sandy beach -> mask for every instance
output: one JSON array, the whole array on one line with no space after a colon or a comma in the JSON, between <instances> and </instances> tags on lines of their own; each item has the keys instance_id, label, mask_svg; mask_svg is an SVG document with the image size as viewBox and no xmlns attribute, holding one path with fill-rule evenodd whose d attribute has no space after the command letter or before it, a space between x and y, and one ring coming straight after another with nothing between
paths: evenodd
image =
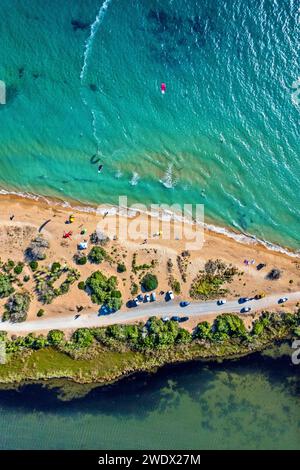
<instances>
[{"instance_id":1,"label":"sandy beach","mask_svg":"<svg viewBox=\"0 0 300 470\"><path fill-rule=\"evenodd\" d=\"M151 238L151 234L140 231L140 238L136 240L116 238L120 226L124 227L126 220L124 216L109 213L105 215L89 212L84 212L57 205L50 205L44 202L31 200L15 196L1 195L0 200L0 225L1 259L4 263L9 259L16 261L24 261L24 252L32 240L40 231L50 244L46 260L40 263L48 266L55 261L75 267L73 258L79 243L89 239L90 234L94 232L99 222L102 229L104 223L116 227L116 233L108 233L111 239L105 248L113 260L113 263L104 262L97 266L89 263L83 266L76 266L81 274L80 280L85 280L93 272L99 269L106 275L115 275L118 279L118 288L122 291L123 301L122 310L126 311L126 302L132 298L130 291L133 282L138 284L140 280L139 275L132 272L132 261L135 254L137 264L148 264L154 261L154 266L151 270L158 278L159 283L157 291L168 291L170 287L170 275L180 282L181 292L175 300L190 300L189 289L194 278L208 260L218 258L237 267L244 274L236 276L229 286L228 299L243 296L251 297L263 291L266 295L300 291L300 259L270 250L259 244L244 244L220 234L205 230L203 248L190 250L187 258L180 256L186 249L186 238L176 240L176 230L179 234L179 222L172 221L172 240L164 240L161 234ZM89 296L74 283L69 294L58 297L49 305L42 306L33 294L28 316L28 320L36 320L37 311L43 306L46 318L75 315L78 305L82 307L82 315L98 311L98 306L92 303ZM281 277L277 280L268 280L265 275L273 268L281 270ZM126 265L126 272L117 273L117 265L120 261ZM27 290L34 291L34 281L30 280L26 285ZM198 322L194 317L185 327L192 328ZM63 239L63 234L72 230L72 238ZM74 222L70 224L66 223L69 219L70 215L74 215ZM32 275L29 268L25 265L24 274ZM292 303L288 303L281 309L292 309ZM143 214L139 217L144 223L148 216ZM262 269L256 270L259 263L267 265ZM254 260L253 264L245 265L245 260ZM4 298L0 302L1 311L5 303Z\"/></svg>"}]
</instances>

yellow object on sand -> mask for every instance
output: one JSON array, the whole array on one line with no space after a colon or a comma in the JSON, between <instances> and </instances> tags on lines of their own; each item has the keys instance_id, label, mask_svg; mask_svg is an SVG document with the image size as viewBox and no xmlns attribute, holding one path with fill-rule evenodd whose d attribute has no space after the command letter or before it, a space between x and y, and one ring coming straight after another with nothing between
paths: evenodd
<instances>
[{"instance_id":1,"label":"yellow object on sand","mask_svg":"<svg viewBox=\"0 0 300 470\"><path fill-rule=\"evenodd\" d=\"M70 215L69 218L69 222L72 223L73 223L75 219L74 215Z\"/></svg>"}]
</instances>

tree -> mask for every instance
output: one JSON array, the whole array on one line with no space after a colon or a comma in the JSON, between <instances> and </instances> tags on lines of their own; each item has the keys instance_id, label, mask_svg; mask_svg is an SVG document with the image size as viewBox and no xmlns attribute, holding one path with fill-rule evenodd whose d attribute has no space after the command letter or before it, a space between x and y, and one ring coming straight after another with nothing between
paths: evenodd
<instances>
[{"instance_id":1,"label":"tree","mask_svg":"<svg viewBox=\"0 0 300 470\"><path fill-rule=\"evenodd\" d=\"M0 298L8 297L8 296L14 292L14 289L11 282L9 275L0 273Z\"/></svg>"},{"instance_id":2,"label":"tree","mask_svg":"<svg viewBox=\"0 0 300 470\"><path fill-rule=\"evenodd\" d=\"M90 262L97 264L99 264L104 260L108 259L108 256L106 250L100 246L94 246L91 250L88 256Z\"/></svg>"},{"instance_id":3,"label":"tree","mask_svg":"<svg viewBox=\"0 0 300 470\"><path fill-rule=\"evenodd\" d=\"M87 328L80 328L75 331L72 336L72 341L79 347L86 347L90 346L93 342L94 338L92 332Z\"/></svg>"},{"instance_id":4,"label":"tree","mask_svg":"<svg viewBox=\"0 0 300 470\"><path fill-rule=\"evenodd\" d=\"M50 345L56 346L62 343L65 339L65 337L63 331L59 330L49 330L47 338Z\"/></svg>"},{"instance_id":5,"label":"tree","mask_svg":"<svg viewBox=\"0 0 300 470\"><path fill-rule=\"evenodd\" d=\"M31 269L33 272L37 270L38 266L38 262L34 260L30 262L29 265Z\"/></svg>"},{"instance_id":6,"label":"tree","mask_svg":"<svg viewBox=\"0 0 300 470\"><path fill-rule=\"evenodd\" d=\"M248 333L245 326L243 321L238 315L232 314L222 314L217 317L214 322L213 328L214 334L214 338L222 340L231 337L238 337L244 339L248 337Z\"/></svg>"},{"instance_id":7,"label":"tree","mask_svg":"<svg viewBox=\"0 0 300 470\"><path fill-rule=\"evenodd\" d=\"M5 306L9 317L10 321L15 322L21 322L26 320L30 304L30 297L28 293L17 293L11 296Z\"/></svg>"},{"instance_id":8,"label":"tree","mask_svg":"<svg viewBox=\"0 0 300 470\"><path fill-rule=\"evenodd\" d=\"M114 311L119 309L122 304L122 297L121 292L117 288L117 279L114 275L108 278L100 271L96 271L88 278L86 282L86 286L90 292L92 301L97 304L107 306L109 309Z\"/></svg>"},{"instance_id":9,"label":"tree","mask_svg":"<svg viewBox=\"0 0 300 470\"><path fill-rule=\"evenodd\" d=\"M117 267L117 271L120 273L122 273L126 271L126 267L124 263L118 263Z\"/></svg>"},{"instance_id":10,"label":"tree","mask_svg":"<svg viewBox=\"0 0 300 470\"><path fill-rule=\"evenodd\" d=\"M157 288L158 284L157 276L150 273L147 273L142 279L141 284L143 288L146 292L154 290Z\"/></svg>"},{"instance_id":11,"label":"tree","mask_svg":"<svg viewBox=\"0 0 300 470\"><path fill-rule=\"evenodd\" d=\"M212 339L212 336L211 325L206 321L199 323L196 330L195 337L199 339L208 340Z\"/></svg>"}]
</instances>

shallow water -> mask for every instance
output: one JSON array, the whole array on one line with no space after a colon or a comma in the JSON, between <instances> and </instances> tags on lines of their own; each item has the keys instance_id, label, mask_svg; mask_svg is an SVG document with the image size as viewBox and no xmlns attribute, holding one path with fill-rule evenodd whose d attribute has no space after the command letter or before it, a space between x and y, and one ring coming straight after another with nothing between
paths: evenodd
<instances>
[{"instance_id":1,"label":"shallow water","mask_svg":"<svg viewBox=\"0 0 300 470\"><path fill-rule=\"evenodd\" d=\"M204 203L207 220L248 232L261 238L298 249L300 227L298 186L300 174L299 151L299 106L292 102L293 82L298 79L299 33L299 13L296 0L282 2L249 0L119 0L62 2L58 0L2 0L0 11L0 78L7 83L7 105L0 107L0 186L11 190L26 191L89 203L118 203L117 195L128 195L130 202L161 203ZM101 175L97 174L94 155L105 165ZM166 95L160 93L161 81L167 84Z\"/></svg>"},{"instance_id":2,"label":"shallow water","mask_svg":"<svg viewBox=\"0 0 300 470\"><path fill-rule=\"evenodd\" d=\"M141 374L124 380L108 387L95 389L85 397L67 402L58 400L54 390L50 391L38 385L26 386L20 392L0 391L0 449L7 449L149 449L300 449L300 439L299 372L296 366L292 368L288 358L275 360L257 355L239 361L220 364L209 364L193 363L164 368L154 375Z\"/></svg>"}]
</instances>

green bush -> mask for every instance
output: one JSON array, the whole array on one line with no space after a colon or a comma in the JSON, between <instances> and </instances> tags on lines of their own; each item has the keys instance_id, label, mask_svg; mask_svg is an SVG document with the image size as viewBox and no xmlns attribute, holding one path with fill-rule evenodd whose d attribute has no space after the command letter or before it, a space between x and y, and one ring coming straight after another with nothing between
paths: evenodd
<instances>
[{"instance_id":1,"label":"green bush","mask_svg":"<svg viewBox=\"0 0 300 470\"><path fill-rule=\"evenodd\" d=\"M19 264L14 267L14 273L17 275L21 274L23 270L24 264L22 263L18 263Z\"/></svg>"},{"instance_id":2,"label":"green bush","mask_svg":"<svg viewBox=\"0 0 300 470\"><path fill-rule=\"evenodd\" d=\"M29 265L32 271L35 272L37 270L38 266L38 262L34 260L30 262Z\"/></svg>"},{"instance_id":3,"label":"green bush","mask_svg":"<svg viewBox=\"0 0 300 470\"><path fill-rule=\"evenodd\" d=\"M62 343L65 339L64 332L60 330L50 330L48 333L47 338L50 345L56 346Z\"/></svg>"},{"instance_id":4,"label":"green bush","mask_svg":"<svg viewBox=\"0 0 300 470\"><path fill-rule=\"evenodd\" d=\"M142 279L141 284L143 288L146 292L151 291L156 289L158 285L158 281L156 276L152 274L148 273Z\"/></svg>"},{"instance_id":5,"label":"green bush","mask_svg":"<svg viewBox=\"0 0 300 470\"><path fill-rule=\"evenodd\" d=\"M117 285L117 278L114 276L107 278L104 274L99 271L95 271L86 281L86 285L89 289L91 294L91 298L94 303L107 306L110 310L117 310L121 308L122 302L121 292L116 289Z\"/></svg>"},{"instance_id":6,"label":"green bush","mask_svg":"<svg viewBox=\"0 0 300 470\"><path fill-rule=\"evenodd\" d=\"M132 295L136 295L138 292L138 285L135 283L134 282L131 286L131 293Z\"/></svg>"},{"instance_id":7,"label":"green bush","mask_svg":"<svg viewBox=\"0 0 300 470\"><path fill-rule=\"evenodd\" d=\"M199 323L197 326L195 334L195 337L199 339L208 340L212 339L213 336L210 324L206 321Z\"/></svg>"},{"instance_id":8,"label":"green bush","mask_svg":"<svg viewBox=\"0 0 300 470\"><path fill-rule=\"evenodd\" d=\"M117 271L120 273L122 273L126 271L126 267L124 263L118 263L117 267Z\"/></svg>"},{"instance_id":9,"label":"green bush","mask_svg":"<svg viewBox=\"0 0 300 470\"><path fill-rule=\"evenodd\" d=\"M89 253L88 257L90 262L92 263L99 264L104 260L106 260L108 259L108 255L105 249L100 246L94 246Z\"/></svg>"},{"instance_id":10,"label":"green bush","mask_svg":"<svg viewBox=\"0 0 300 470\"><path fill-rule=\"evenodd\" d=\"M78 284L78 289L83 290L85 289L85 282L84 281L80 281Z\"/></svg>"},{"instance_id":11,"label":"green bush","mask_svg":"<svg viewBox=\"0 0 300 470\"><path fill-rule=\"evenodd\" d=\"M248 338L248 333L245 326L243 321L238 315L232 314L222 314L217 317L214 322L213 327L214 335L214 339L221 340L226 339L230 337L238 337L244 339Z\"/></svg>"},{"instance_id":12,"label":"green bush","mask_svg":"<svg viewBox=\"0 0 300 470\"><path fill-rule=\"evenodd\" d=\"M5 306L10 321L15 322L22 322L26 320L30 304L30 297L28 293L16 293L10 297L8 301Z\"/></svg>"},{"instance_id":13,"label":"green bush","mask_svg":"<svg viewBox=\"0 0 300 470\"><path fill-rule=\"evenodd\" d=\"M85 265L87 262L87 257L85 256L81 256L76 259L76 263L79 265Z\"/></svg>"},{"instance_id":14,"label":"green bush","mask_svg":"<svg viewBox=\"0 0 300 470\"><path fill-rule=\"evenodd\" d=\"M80 328L73 333L72 338L72 342L76 344L76 346L81 347L86 347L90 346L93 342L94 338L92 332L87 328Z\"/></svg>"},{"instance_id":15,"label":"green bush","mask_svg":"<svg viewBox=\"0 0 300 470\"><path fill-rule=\"evenodd\" d=\"M174 279L173 279L171 283L171 287L175 294L178 295L180 294L181 290L180 282L178 280Z\"/></svg>"},{"instance_id":16,"label":"green bush","mask_svg":"<svg viewBox=\"0 0 300 470\"><path fill-rule=\"evenodd\" d=\"M25 275L23 278L23 282L28 282L30 280L30 276L29 275Z\"/></svg>"},{"instance_id":17,"label":"green bush","mask_svg":"<svg viewBox=\"0 0 300 470\"><path fill-rule=\"evenodd\" d=\"M0 298L8 297L8 296L14 292L14 289L11 282L10 277L6 274L1 274L0 272Z\"/></svg>"},{"instance_id":18,"label":"green bush","mask_svg":"<svg viewBox=\"0 0 300 470\"><path fill-rule=\"evenodd\" d=\"M61 264L58 262L53 262L52 266L51 267L51 272L54 273L55 273L61 270Z\"/></svg>"},{"instance_id":19,"label":"green bush","mask_svg":"<svg viewBox=\"0 0 300 470\"><path fill-rule=\"evenodd\" d=\"M44 309L39 309L37 313L37 317L42 317L44 314Z\"/></svg>"}]
</instances>

